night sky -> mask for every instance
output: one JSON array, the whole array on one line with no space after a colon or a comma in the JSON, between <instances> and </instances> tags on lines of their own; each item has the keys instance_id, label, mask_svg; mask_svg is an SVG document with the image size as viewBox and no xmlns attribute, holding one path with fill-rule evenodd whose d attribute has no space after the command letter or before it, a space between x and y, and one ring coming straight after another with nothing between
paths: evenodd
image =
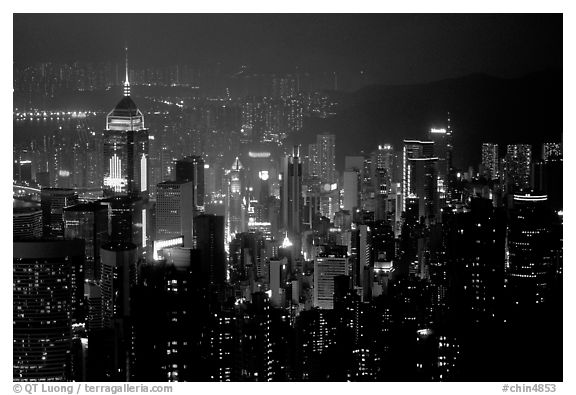
<instances>
[{"instance_id":1,"label":"night sky","mask_svg":"<svg viewBox=\"0 0 576 395\"><path fill-rule=\"evenodd\" d=\"M476 73L505 77L518 77L536 71L562 68L562 14L520 15L493 15L471 14L458 15L376 14L203 14L141 14L137 15L105 14L14 14L14 61L21 64L42 61L68 62L76 60L99 61L122 61L123 43L128 42L131 61L143 64L168 64L178 62L205 64L221 62L223 70L234 70L244 63L254 71L288 72L296 70L355 72L363 70L378 82L404 84L430 81Z\"/></svg>"}]
</instances>

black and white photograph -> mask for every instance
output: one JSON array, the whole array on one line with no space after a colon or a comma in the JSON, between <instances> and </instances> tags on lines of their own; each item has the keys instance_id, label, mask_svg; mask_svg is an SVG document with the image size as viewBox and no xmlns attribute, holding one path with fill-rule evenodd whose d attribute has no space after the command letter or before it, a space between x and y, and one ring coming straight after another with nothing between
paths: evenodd
<instances>
[{"instance_id":1,"label":"black and white photograph","mask_svg":"<svg viewBox=\"0 0 576 395\"><path fill-rule=\"evenodd\" d=\"M459 392L483 383L495 383L487 393L560 392L565 375L564 310L563 264L564 70L564 13L439 13L331 12L328 2L324 12L235 12L147 12L104 9L100 12L12 13L12 167L13 171L12 274L12 328L12 386L5 393L179 392L192 394L201 387L167 384L179 382L375 382L370 392L387 393L387 383L468 382Z\"/></svg>"}]
</instances>

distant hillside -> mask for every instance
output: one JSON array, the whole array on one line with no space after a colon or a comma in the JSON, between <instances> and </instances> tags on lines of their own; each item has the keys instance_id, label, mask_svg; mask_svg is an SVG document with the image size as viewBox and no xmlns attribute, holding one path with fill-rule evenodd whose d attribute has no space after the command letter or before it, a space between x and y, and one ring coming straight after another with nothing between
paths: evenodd
<instances>
[{"instance_id":1,"label":"distant hillside","mask_svg":"<svg viewBox=\"0 0 576 395\"><path fill-rule=\"evenodd\" d=\"M335 133L339 169L343 167L344 156L359 153L362 149L370 153L378 143L390 142L400 149L403 138L425 138L429 127L446 127L446 114L450 110L455 149L455 166L465 167L479 163L481 142L495 142L501 144L501 155L505 149L504 145L511 143L530 143L536 145L535 152L539 155L541 143L545 141L560 141L562 137L562 75L560 71L535 73L519 79L504 79L479 74L425 84L396 86L371 86L341 97L342 107L337 116L330 119L306 119L303 132L298 139L299 143L306 144L313 141L315 134L325 131Z\"/></svg>"}]
</instances>

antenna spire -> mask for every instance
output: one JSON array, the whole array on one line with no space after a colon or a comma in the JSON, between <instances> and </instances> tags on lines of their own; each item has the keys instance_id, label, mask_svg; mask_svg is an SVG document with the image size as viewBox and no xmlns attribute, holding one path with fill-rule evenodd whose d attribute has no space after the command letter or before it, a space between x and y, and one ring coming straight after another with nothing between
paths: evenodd
<instances>
[{"instance_id":1,"label":"antenna spire","mask_svg":"<svg viewBox=\"0 0 576 395\"><path fill-rule=\"evenodd\" d=\"M125 50L125 66L126 70L124 85L124 96L130 96L130 88L129 79L128 60L128 48L126 45Z\"/></svg>"}]
</instances>

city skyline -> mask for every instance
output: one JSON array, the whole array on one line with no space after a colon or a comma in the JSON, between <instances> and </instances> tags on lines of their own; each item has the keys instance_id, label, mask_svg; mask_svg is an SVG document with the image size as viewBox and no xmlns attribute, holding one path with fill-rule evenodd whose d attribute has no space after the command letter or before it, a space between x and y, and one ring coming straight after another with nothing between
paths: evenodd
<instances>
[{"instance_id":1,"label":"city skyline","mask_svg":"<svg viewBox=\"0 0 576 395\"><path fill-rule=\"evenodd\" d=\"M303 73L284 70L262 75L172 64L135 69L132 49L124 46L122 67L103 62L14 65L14 127L13 164L13 381L455 381L563 381L562 341L563 275L563 133L560 119L548 123L549 133L535 134L541 122L560 113L556 72L543 71L533 52L510 79L474 75L429 84L399 85L392 92L370 80L351 82L352 92L342 88L344 72ZM442 43L465 56L447 22L483 31L504 21L515 22L499 32L529 29L534 20L546 19L554 38L552 65L561 54L561 16L483 16L350 15L349 35L358 21L365 20L367 35L376 19L380 24L427 21L448 36ZM280 20L323 21L329 34L329 20L346 21L347 15L259 16L266 25ZM185 16L130 16L125 28L147 17L161 24L174 18L174 30ZM318 56L330 65L335 62L325 41L306 40L327 50ZM15 38L35 16L15 16ZM77 23L93 16L52 15L49 24L69 17ZM385 133L375 116L395 118ZM487 119L503 123L491 131L478 128ZM484 50L499 58L497 45L489 39ZM521 64L525 48L510 41ZM542 107L538 98L544 91L553 93ZM65 46L78 57L85 56L69 42ZM530 347L536 332L543 347ZM527 131L518 115L534 124ZM451 69L460 65L457 57L448 62ZM83 97L82 113L73 109ZM98 15L91 22L97 24L108 16ZM268 27L273 43L277 28ZM523 101L504 105L513 96ZM495 104L482 98L500 97Z\"/></svg>"}]
</instances>

